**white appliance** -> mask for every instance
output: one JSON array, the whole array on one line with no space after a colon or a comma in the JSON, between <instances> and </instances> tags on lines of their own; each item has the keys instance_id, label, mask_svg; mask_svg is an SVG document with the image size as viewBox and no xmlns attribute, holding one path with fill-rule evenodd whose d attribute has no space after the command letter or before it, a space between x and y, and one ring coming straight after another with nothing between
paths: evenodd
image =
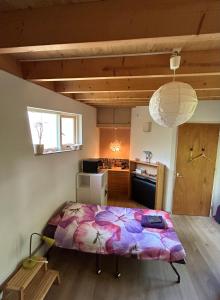
<instances>
[{"instance_id":1,"label":"white appliance","mask_svg":"<svg viewBox=\"0 0 220 300\"><path fill-rule=\"evenodd\" d=\"M107 205L107 198L108 178L108 174L107 170L102 170L98 173L85 173L81 172L77 174L77 202L89 204L92 204Z\"/></svg>"}]
</instances>

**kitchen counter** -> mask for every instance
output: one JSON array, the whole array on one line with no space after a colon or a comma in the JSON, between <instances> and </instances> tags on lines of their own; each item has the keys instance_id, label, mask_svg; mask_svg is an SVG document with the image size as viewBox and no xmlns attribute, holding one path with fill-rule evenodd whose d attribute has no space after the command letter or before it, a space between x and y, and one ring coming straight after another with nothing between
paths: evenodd
<instances>
[{"instance_id":1,"label":"kitchen counter","mask_svg":"<svg viewBox=\"0 0 220 300\"><path fill-rule=\"evenodd\" d=\"M121 169L121 167L114 167L110 169L106 169L108 170L108 199L113 199L115 200L120 199L118 200L126 199L126 201L129 197L129 190L130 174L130 170L128 169Z\"/></svg>"},{"instance_id":2,"label":"kitchen counter","mask_svg":"<svg viewBox=\"0 0 220 300\"><path fill-rule=\"evenodd\" d=\"M123 169L120 167L114 167L110 169L106 169L111 172L112 171L126 172L129 172L129 169Z\"/></svg>"}]
</instances>

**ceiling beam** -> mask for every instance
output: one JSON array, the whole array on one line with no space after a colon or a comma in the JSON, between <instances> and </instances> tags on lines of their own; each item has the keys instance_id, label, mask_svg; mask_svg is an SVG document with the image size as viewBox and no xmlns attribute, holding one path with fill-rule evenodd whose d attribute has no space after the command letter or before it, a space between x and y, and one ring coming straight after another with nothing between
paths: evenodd
<instances>
[{"instance_id":1,"label":"ceiling beam","mask_svg":"<svg viewBox=\"0 0 220 300\"><path fill-rule=\"evenodd\" d=\"M108 101L106 100L113 101L117 101L124 100L131 101L140 100L142 99L143 101L150 98L153 94L153 91L139 91L133 92L135 91L131 91L127 93L123 92L109 92L103 93L105 92L97 93L85 93L73 94L69 94L73 99L81 101ZM220 98L220 87L219 89L207 90L197 90L197 97L200 98L205 98L205 97L209 98L211 97Z\"/></svg>"},{"instance_id":2,"label":"ceiling beam","mask_svg":"<svg viewBox=\"0 0 220 300\"><path fill-rule=\"evenodd\" d=\"M139 56L126 57L108 58L73 59L48 61L26 62L21 62L24 78L29 80L38 81L57 81L77 79L90 79L125 78L130 77L139 78L172 77L173 73L169 67L169 63L170 55L165 54L161 55ZM205 51L191 51L181 53L181 64L177 72L176 76L192 76L193 74L202 75L220 75L220 54L218 50Z\"/></svg>"},{"instance_id":3,"label":"ceiling beam","mask_svg":"<svg viewBox=\"0 0 220 300\"><path fill-rule=\"evenodd\" d=\"M129 93L119 92L109 92L91 93L87 93L71 94L73 99L78 100L96 100L115 99L129 99L133 100L137 98L140 99L145 99L151 96L152 95L152 91L146 91L134 92L130 91Z\"/></svg>"},{"instance_id":4,"label":"ceiling beam","mask_svg":"<svg viewBox=\"0 0 220 300\"><path fill-rule=\"evenodd\" d=\"M102 99L96 100L90 100L86 99L82 100L78 100L78 101L91 103L104 103L102 104L109 103L132 103L141 102L145 103L149 101L149 98L142 99L136 98L132 100L130 99L126 99L122 98L124 99L118 98L120 99L106 99L100 100Z\"/></svg>"},{"instance_id":5,"label":"ceiling beam","mask_svg":"<svg viewBox=\"0 0 220 300\"><path fill-rule=\"evenodd\" d=\"M153 91L157 89L162 85L170 81L170 78L129 78L125 79L111 79L103 80L105 79L91 80L77 80L62 82L55 82L55 90L60 93L97 93L111 93L118 92L129 93L135 91L144 92L149 91ZM190 84L194 89L198 90L209 89L213 89L220 88L220 76L202 76L184 77L184 76L177 79Z\"/></svg>"},{"instance_id":6,"label":"ceiling beam","mask_svg":"<svg viewBox=\"0 0 220 300\"><path fill-rule=\"evenodd\" d=\"M127 103L131 104L140 103L148 103L150 99L150 97L146 97L148 98L136 98L132 99L126 98L117 98L93 99L79 99L71 98L73 99L82 102L92 104L112 104ZM206 95L208 96L198 96L198 100L200 101L207 100L220 100L220 94L213 96Z\"/></svg>"},{"instance_id":7,"label":"ceiling beam","mask_svg":"<svg viewBox=\"0 0 220 300\"><path fill-rule=\"evenodd\" d=\"M150 38L110 41L71 44L68 50L50 50L48 46L48 51L38 51L36 48L35 51L17 53L13 55L17 58L15 59L26 61L32 61L50 59L80 58L103 57L109 57L139 55L158 53L171 53L175 49L182 49L182 51L192 51L216 49L220 49L220 33L210 33L212 34L207 34L184 36Z\"/></svg>"},{"instance_id":8,"label":"ceiling beam","mask_svg":"<svg viewBox=\"0 0 220 300\"><path fill-rule=\"evenodd\" d=\"M23 77L21 68L20 63L21 62L16 61L14 58L9 55L0 55L0 70L3 70L7 72L17 76L19 77Z\"/></svg>"},{"instance_id":9,"label":"ceiling beam","mask_svg":"<svg viewBox=\"0 0 220 300\"><path fill-rule=\"evenodd\" d=\"M6 12L0 14L0 45L1 53L12 53L30 51L39 51L63 49L70 49L72 44L77 43L81 43L124 40L146 38L173 36L194 35L214 33L220 32L220 24L219 20L220 12L220 4L218 0L202 0L198 1L184 0L178 1L178 5L176 5L176 0L162 0L152 1L141 0L137 1L129 0L108 0L83 3L76 3L67 5L21 10Z\"/></svg>"},{"instance_id":10,"label":"ceiling beam","mask_svg":"<svg viewBox=\"0 0 220 300\"><path fill-rule=\"evenodd\" d=\"M86 100L88 99L82 100L76 100L78 101L91 104L115 104L126 103L130 104L141 103L149 103L150 99L150 98L143 99L139 99L137 98L133 100L125 99L113 99L95 100ZM215 96L213 97L201 97L197 99L200 101L209 101L211 100L218 101L220 100L220 96Z\"/></svg>"},{"instance_id":11,"label":"ceiling beam","mask_svg":"<svg viewBox=\"0 0 220 300\"><path fill-rule=\"evenodd\" d=\"M196 91L196 92L198 99L202 99L201 100L208 98L207 99L213 98L213 101L216 97L216 99L220 99L220 89L216 89L218 90L200 90Z\"/></svg>"},{"instance_id":12,"label":"ceiling beam","mask_svg":"<svg viewBox=\"0 0 220 300\"><path fill-rule=\"evenodd\" d=\"M49 89L53 91L55 90L54 86L54 82L50 81L49 83L49 81L45 82L46 81L40 81L42 82L38 82L37 84L45 88Z\"/></svg>"},{"instance_id":13,"label":"ceiling beam","mask_svg":"<svg viewBox=\"0 0 220 300\"><path fill-rule=\"evenodd\" d=\"M129 107L144 106L148 106L148 103L144 102L130 103L103 103L105 104L101 103L88 103L84 102L85 104L97 107Z\"/></svg>"},{"instance_id":14,"label":"ceiling beam","mask_svg":"<svg viewBox=\"0 0 220 300\"><path fill-rule=\"evenodd\" d=\"M95 93L69 94L65 94L73 99L90 105L96 106L96 107L101 105L104 106L123 106L127 105L132 106L143 106L148 105L153 92L144 92L146 91L132 92L133 91L126 93L122 92L104 93ZM215 89L211 90L197 90L198 101L207 100L220 100L220 89Z\"/></svg>"}]
</instances>

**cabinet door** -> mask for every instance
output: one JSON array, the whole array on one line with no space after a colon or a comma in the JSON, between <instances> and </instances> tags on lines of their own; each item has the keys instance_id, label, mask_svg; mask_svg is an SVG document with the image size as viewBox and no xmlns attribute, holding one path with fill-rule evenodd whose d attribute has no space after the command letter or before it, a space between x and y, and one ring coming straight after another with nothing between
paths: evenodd
<instances>
[{"instance_id":1,"label":"cabinet door","mask_svg":"<svg viewBox=\"0 0 220 300\"><path fill-rule=\"evenodd\" d=\"M98 108L97 113L97 124L130 124L131 122L131 109L129 108Z\"/></svg>"},{"instance_id":2,"label":"cabinet door","mask_svg":"<svg viewBox=\"0 0 220 300\"><path fill-rule=\"evenodd\" d=\"M108 178L108 193L109 197L107 198L114 200L114 199L119 200L117 199L123 200L128 199L129 183L129 172L121 171L109 171Z\"/></svg>"},{"instance_id":3,"label":"cabinet door","mask_svg":"<svg viewBox=\"0 0 220 300\"><path fill-rule=\"evenodd\" d=\"M131 109L129 108L117 108L116 110L115 108L115 113L114 122L119 124L130 124L131 122Z\"/></svg>"},{"instance_id":4,"label":"cabinet door","mask_svg":"<svg viewBox=\"0 0 220 300\"><path fill-rule=\"evenodd\" d=\"M97 113L97 123L100 124L113 124L114 122L114 109L112 108L98 108Z\"/></svg>"}]
</instances>

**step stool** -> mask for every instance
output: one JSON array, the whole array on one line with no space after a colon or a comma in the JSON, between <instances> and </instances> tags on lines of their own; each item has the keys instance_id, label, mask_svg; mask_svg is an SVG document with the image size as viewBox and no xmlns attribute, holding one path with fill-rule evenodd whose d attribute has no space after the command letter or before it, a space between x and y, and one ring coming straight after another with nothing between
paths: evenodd
<instances>
[{"instance_id":1,"label":"step stool","mask_svg":"<svg viewBox=\"0 0 220 300\"><path fill-rule=\"evenodd\" d=\"M47 264L43 261L41 262L37 262L33 269L24 269L22 266L15 274L7 283L4 289L3 294L3 300L12 300L16 299L23 300L43 300L46 296L49 290L54 283L60 284L60 279L59 272L51 269L47 269Z\"/></svg>"}]
</instances>

